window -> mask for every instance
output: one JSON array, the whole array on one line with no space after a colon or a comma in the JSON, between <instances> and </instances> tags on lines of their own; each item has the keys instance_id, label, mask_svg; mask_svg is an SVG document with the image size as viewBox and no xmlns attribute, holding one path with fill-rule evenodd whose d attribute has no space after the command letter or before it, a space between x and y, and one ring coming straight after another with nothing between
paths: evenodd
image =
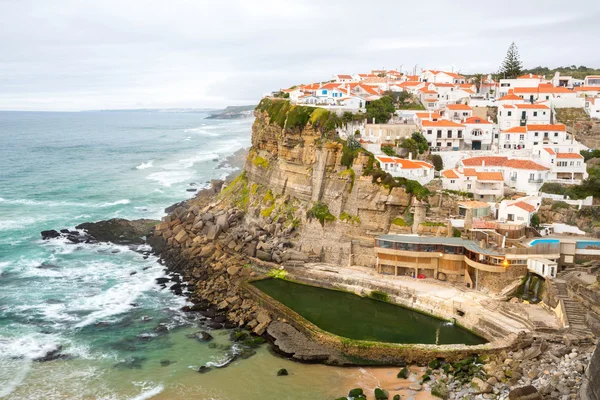
<instances>
[{"instance_id":1,"label":"window","mask_svg":"<svg viewBox=\"0 0 600 400\"><path fill-rule=\"evenodd\" d=\"M458 130L457 132L457 136L458 138L462 138L462 130Z\"/></svg>"},{"instance_id":2,"label":"window","mask_svg":"<svg viewBox=\"0 0 600 400\"><path fill-rule=\"evenodd\" d=\"M559 134L557 133L559 132L555 132L554 135L556 137L558 137Z\"/></svg>"},{"instance_id":3,"label":"window","mask_svg":"<svg viewBox=\"0 0 600 400\"><path fill-rule=\"evenodd\" d=\"M563 167L567 166L567 162L565 161L558 161L557 164L559 167Z\"/></svg>"},{"instance_id":4,"label":"window","mask_svg":"<svg viewBox=\"0 0 600 400\"><path fill-rule=\"evenodd\" d=\"M432 130L427 130L427 134L430 135L432 134Z\"/></svg>"},{"instance_id":5,"label":"window","mask_svg":"<svg viewBox=\"0 0 600 400\"><path fill-rule=\"evenodd\" d=\"M436 145L437 147L441 147L441 142L437 142Z\"/></svg>"},{"instance_id":6,"label":"window","mask_svg":"<svg viewBox=\"0 0 600 400\"><path fill-rule=\"evenodd\" d=\"M471 184L467 184L467 189L471 189L472 185Z\"/></svg>"},{"instance_id":7,"label":"window","mask_svg":"<svg viewBox=\"0 0 600 400\"><path fill-rule=\"evenodd\" d=\"M452 130L448 130L447 133L447 138L452 138Z\"/></svg>"},{"instance_id":8,"label":"window","mask_svg":"<svg viewBox=\"0 0 600 400\"><path fill-rule=\"evenodd\" d=\"M442 130L437 130L437 138L441 138L442 136Z\"/></svg>"},{"instance_id":9,"label":"window","mask_svg":"<svg viewBox=\"0 0 600 400\"><path fill-rule=\"evenodd\" d=\"M544 133L544 138L548 138L549 137L549 133L547 132Z\"/></svg>"},{"instance_id":10,"label":"window","mask_svg":"<svg viewBox=\"0 0 600 400\"><path fill-rule=\"evenodd\" d=\"M537 146L538 144L538 142L534 142L534 146Z\"/></svg>"},{"instance_id":11,"label":"window","mask_svg":"<svg viewBox=\"0 0 600 400\"><path fill-rule=\"evenodd\" d=\"M451 142L447 142L447 147L452 147L452 143Z\"/></svg>"},{"instance_id":12,"label":"window","mask_svg":"<svg viewBox=\"0 0 600 400\"><path fill-rule=\"evenodd\" d=\"M508 214L507 216L507 220L510 221L514 221L514 214Z\"/></svg>"},{"instance_id":13,"label":"window","mask_svg":"<svg viewBox=\"0 0 600 400\"><path fill-rule=\"evenodd\" d=\"M512 112L510 111L508 111L507 116L511 116L512 114Z\"/></svg>"},{"instance_id":14,"label":"window","mask_svg":"<svg viewBox=\"0 0 600 400\"><path fill-rule=\"evenodd\" d=\"M574 162L572 160L570 163L570 166L574 166Z\"/></svg>"},{"instance_id":15,"label":"window","mask_svg":"<svg viewBox=\"0 0 600 400\"><path fill-rule=\"evenodd\" d=\"M533 114L534 117L537 117L538 112L536 111L534 111Z\"/></svg>"},{"instance_id":16,"label":"window","mask_svg":"<svg viewBox=\"0 0 600 400\"><path fill-rule=\"evenodd\" d=\"M519 136L519 140L523 141L524 139L524 135L522 134L520 135Z\"/></svg>"},{"instance_id":17,"label":"window","mask_svg":"<svg viewBox=\"0 0 600 400\"><path fill-rule=\"evenodd\" d=\"M455 182L455 180L450 180L450 183L454 184Z\"/></svg>"},{"instance_id":18,"label":"window","mask_svg":"<svg viewBox=\"0 0 600 400\"><path fill-rule=\"evenodd\" d=\"M538 137L538 132L535 132L534 135L536 137Z\"/></svg>"}]
</instances>

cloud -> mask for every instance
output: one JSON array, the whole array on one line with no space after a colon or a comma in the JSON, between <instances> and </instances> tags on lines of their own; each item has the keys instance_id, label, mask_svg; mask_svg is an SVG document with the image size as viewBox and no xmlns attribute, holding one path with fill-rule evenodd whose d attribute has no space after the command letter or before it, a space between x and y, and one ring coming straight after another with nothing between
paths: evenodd
<instances>
[{"instance_id":1,"label":"cloud","mask_svg":"<svg viewBox=\"0 0 600 400\"><path fill-rule=\"evenodd\" d=\"M265 92L299 83L327 80L336 72L351 73L383 67L411 70L415 68L454 68L463 72L491 72L497 69L510 43L517 42L525 66L575 64L600 66L600 54L590 50L599 34L600 2L575 0L566 8L553 6L552 2L537 0L524 1L506 0L493 11L478 2L468 0L415 2L380 0L376 3L353 0L297 0L232 0L228 1L184 0L154 1L135 0L121 1L63 0L56 2L37 0L0 0L0 109L36 109L69 110L102 108L169 107L205 107L256 102Z\"/></svg>"}]
</instances>

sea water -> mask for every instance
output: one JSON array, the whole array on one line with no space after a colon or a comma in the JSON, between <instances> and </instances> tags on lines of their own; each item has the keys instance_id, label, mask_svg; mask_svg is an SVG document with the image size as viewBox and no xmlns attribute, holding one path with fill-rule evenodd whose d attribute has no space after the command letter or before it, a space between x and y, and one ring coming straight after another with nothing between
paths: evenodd
<instances>
[{"instance_id":1,"label":"sea water","mask_svg":"<svg viewBox=\"0 0 600 400\"><path fill-rule=\"evenodd\" d=\"M347 381L350 372L328 367L295 364L274 355L263 345L252 358L234 362L224 369L217 368L235 353L227 331L212 331L213 345L186 337L201 328L201 322L180 311L186 300L160 288L154 279L165 275L164 269L153 256L146 256L127 247L109 244L73 244L63 239L41 240L40 230L72 228L83 222L115 218L161 218L167 206L193 196L187 189L201 189L213 178L223 178L232 168L217 168L227 155L250 144L252 120L206 120L203 113L125 112L62 113L0 112L0 398L17 399L304 399L334 397ZM44 362L35 361L54 349L63 357ZM290 369L289 377L276 377L276 370L283 367ZM202 365L214 366L212 370L202 375L196 371Z\"/></svg>"}]
</instances>

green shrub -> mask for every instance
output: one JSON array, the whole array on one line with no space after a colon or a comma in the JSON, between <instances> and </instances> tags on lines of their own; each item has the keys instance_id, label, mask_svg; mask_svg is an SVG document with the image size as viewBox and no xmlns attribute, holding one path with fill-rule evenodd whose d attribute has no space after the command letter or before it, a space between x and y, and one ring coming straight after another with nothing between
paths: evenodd
<instances>
[{"instance_id":1,"label":"green shrub","mask_svg":"<svg viewBox=\"0 0 600 400\"><path fill-rule=\"evenodd\" d=\"M433 359L428 363L428 367L433 370L435 369L439 369L441 365L441 362L437 359Z\"/></svg>"},{"instance_id":2,"label":"green shrub","mask_svg":"<svg viewBox=\"0 0 600 400\"><path fill-rule=\"evenodd\" d=\"M432 154L431 157L431 161L436 171L441 171L443 168L443 160L441 156L437 154Z\"/></svg>"},{"instance_id":3,"label":"green shrub","mask_svg":"<svg viewBox=\"0 0 600 400\"><path fill-rule=\"evenodd\" d=\"M462 235L461 231L458 228L454 227L452 229L453 233L453 237L461 237Z\"/></svg>"},{"instance_id":4,"label":"green shrub","mask_svg":"<svg viewBox=\"0 0 600 400\"><path fill-rule=\"evenodd\" d=\"M270 277L277 279L285 279L288 274L289 273L285 270L281 269L271 269L268 273L267 275Z\"/></svg>"},{"instance_id":5,"label":"green shrub","mask_svg":"<svg viewBox=\"0 0 600 400\"><path fill-rule=\"evenodd\" d=\"M436 397L443 399L448 399L449 397L449 389L447 385L445 383L441 382L435 382L431 387L431 394Z\"/></svg>"},{"instance_id":6,"label":"green shrub","mask_svg":"<svg viewBox=\"0 0 600 400\"><path fill-rule=\"evenodd\" d=\"M366 397L364 395L363 389L359 388L355 388L355 389L350 390L348 394L348 397L353 398L362 398Z\"/></svg>"},{"instance_id":7,"label":"green shrub","mask_svg":"<svg viewBox=\"0 0 600 400\"><path fill-rule=\"evenodd\" d=\"M374 391L374 395L376 400L388 400L389 396L388 392L385 390L380 388L376 388Z\"/></svg>"},{"instance_id":8,"label":"green shrub","mask_svg":"<svg viewBox=\"0 0 600 400\"><path fill-rule=\"evenodd\" d=\"M553 211L556 210L566 208L570 208L569 204L563 201L555 201L557 202L553 202L551 208Z\"/></svg>"},{"instance_id":9,"label":"green shrub","mask_svg":"<svg viewBox=\"0 0 600 400\"><path fill-rule=\"evenodd\" d=\"M361 221L359 216L353 216L345 212L342 212L339 217L341 221L348 222L354 224L360 224Z\"/></svg>"},{"instance_id":10,"label":"green shrub","mask_svg":"<svg viewBox=\"0 0 600 400\"><path fill-rule=\"evenodd\" d=\"M370 292L369 297L371 297L373 299L385 302L389 302L389 295L386 293L382 291L376 290L374 290Z\"/></svg>"},{"instance_id":11,"label":"green shrub","mask_svg":"<svg viewBox=\"0 0 600 400\"><path fill-rule=\"evenodd\" d=\"M418 132L414 132L411 137L415 142L417 145L418 150L419 154L422 154L429 149L429 145L426 138L424 137L422 133Z\"/></svg>"},{"instance_id":12,"label":"green shrub","mask_svg":"<svg viewBox=\"0 0 600 400\"><path fill-rule=\"evenodd\" d=\"M265 158L260 156L256 156L252 161L252 163L256 166L264 168L269 168L270 165L268 160Z\"/></svg>"},{"instance_id":13,"label":"green shrub","mask_svg":"<svg viewBox=\"0 0 600 400\"><path fill-rule=\"evenodd\" d=\"M534 228L538 228L540 225L540 218L538 214L536 213L534 213L531 217L530 223Z\"/></svg>"},{"instance_id":14,"label":"green shrub","mask_svg":"<svg viewBox=\"0 0 600 400\"><path fill-rule=\"evenodd\" d=\"M425 221L427 222L422 222L420 225L432 227L437 227L446 226L446 224L441 222L433 222Z\"/></svg>"},{"instance_id":15,"label":"green shrub","mask_svg":"<svg viewBox=\"0 0 600 400\"><path fill-rule=\"evenodd\" d=\"M366 117L369 123L375 119L375 123L381 124L386 123L389 121L395 111L395 107L393 103L393 99L389 96L384 96L379 99L374 101L369 102L366 106Z\"/></svg>"},{"instance_id":16,"label":"green shrub","mask_svg":"<svg viewBox=\"0 0 600 400\"><path fill-rule=\"evenodd\" d=\"M272 205L266 208L262 209L260 213L262 217L266 218L270 217L275 207L275 203L272 204Z\"/></svg>"},{"instance_id":17,"label":"green shrub","mask_svg":"<svg viewBox=\"0 0 600 400\"><path fill-rule=\"evenodd\" d=\"M310 219L315 218L320 221L321 225L324 226L325 222L331 222L336 220L336 217L330 213L327 205L320 202L316 202L313 206L307 213L307 217Z\"/></svg>"},{"instance_id":18,"label":"green shrub","mask_svg":"<svg viewBox=\"0 0 600 400\"><path fill-rule=\"evenodd\" d=\"M396 151L394 147L390 145L384 145L380 147L383 153L389 156L397 156Z\"/></svg>"},{"instance_id":19,"label":"green shrub","mask_svg":"<svg viewBox=\"0 0 600 400\"><path fill-rule=\"evenodd\" d=\"M395 225L405 227L405 226L409 226L403 218L397 217L392 220L392 224Z\"/></svg>"},{"instance_id":20,"label":"green shrub","mask_svg":"<svg viewBox=\"0 0 600 400\"><path fill-rule=\"evenodd\" d=\"M349 190L350 194L352 192L355 181L355 171L351 168L347 168L347 169L339 173L340 177L345 177L349 176L350 178L350 186Z\"/></svg>"},{"instance_id":21,"label":"green shrub","mask_svg":"<svg viewBox=\"0 0 600 400\"><path fill-rule=\"evenodd\" d=\"M268 204L268 203L273 201L274 199L273 193L272 192L270 188L264 195L262 200L263 204Z\"/></svg>"}]
</instances>

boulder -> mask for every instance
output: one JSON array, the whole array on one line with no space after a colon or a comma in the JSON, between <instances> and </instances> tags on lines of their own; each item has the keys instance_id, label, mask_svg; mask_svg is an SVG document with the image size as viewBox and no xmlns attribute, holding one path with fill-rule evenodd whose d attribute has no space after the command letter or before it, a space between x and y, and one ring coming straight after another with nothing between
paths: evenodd
<instances>
[{"instance_id":1,"label":"boulder","mask_svg":"<svg viewBox=\"0 0 600 400\"><path fill-rule=\"evenodd\" d=\"M271 261L272 259L271 254L266 252L262 250L256 250L256 258L257 258L264 261Z\"/></svg>"},{"instance_id":2,"label":"boulder","mask_svg":"<svg viewBox=\"0 0 600 400\"><path fill-rule=\"evenodd\" d=\"M180 232L176 234L175 239L176 241L180 243L184 243L188 240L188 236L186 231L185 230L181 230Z\"/></svg>"},{"instance_id":3,"label":"boulder","mask_svg":"<svg viewBox=\"0 0 600 400\"><path fill-rule=\"evenodd\" d=\"M307 262L309 259L308 255L304 253L294 250L288 249L283 254L282 259L284 262L287 261L298 261Z\"/></svg>"},{"instance_id":4,"label":"boulder","mask_svg":"<svg viewBox=\"0 0 600 400\"><path fill-rule=\"evenodd\" d=\"M215 251L215 247L213 244L209 244L205 246L204 246L199 254L200 257L203 258L207 258L211 256L214 252Z\"/></svg>"},{"instance_id":5,"label":"boulder","mask_svg":"<svg viewBox=\"0 0 600 400\"><path fill-rule=\"evenodd\" d=\"M277 376L287 376L289 375L287 369L283 368L277 371Z\"/></svg>"},{"instance_id":6,"label":"boulder","mask_svg":"<svg viewBox=\"0 0 600 400\"><path fill-rule=\"evenodd\" d=\"M219 235L220 233L220 228L216 225L214 225L210 224L212 225L207 225L207 230L206 235L207 239L211 240L215 240Z\"/></svg>"},{"instance_id":7,"label":"boulder","mask_svg":"<svg viewBox=\"0 0 600 400\"><path fill-rule=\"evenodd\" d=\"M46 231L41 231L41 235L43 240L46 240L59 237L62 235L57 231L55 230L44 230Z\"/></svg>"},{"instance_id":8,"label":"boulder","mask_svg":"<svg viewBox=\"0 0 600 400\"><path fill-rule=\"evenodd\" d=\"M388 392L387 391L380 388L376 388L374 391L374 395L376 400L388 400L389 396Z\"/></svg>"},{"instance_id":9,"label":"boulder","mask_svg":"<svg viewBox=\"0 0 600 400\"><path fill-rule=\"evenodd\" d=\"M408 379L409 375L410 377L410 372L407 368L403 368L398 372L397 377L401 379Z\"/></svg>"},{"instance_id":10,"label":"boulder","mask_svg":"<svg viewBox=\"0 0 600 400\"><path fill-rule=\"evenodd\" d=\"M479 393L491 393L493 389L491 385L481 379L477 377L474 377L472 381L472 387Z\"/></svg>"},{"instance_id":11,"label":"boulder","mask_svg":"<svg viewBox=\"0 0 600 400\"><path fill-rule=\"evenodd\" d=\"M232 276L234 276L238 274L240 270L240 267L236 266L232 266L228 268L227 269L227 273Z\"/></svg>"},{"instance_id":12,"label":"boulder","mask_svg":"<svg viewBox=\"0 0 600 400\"><path fill-rule=\"evenodd\" d=\"M509 392L509 400L540 400L543 398L534 386L529 385L523 387L515 388Z\"/></svg>"},{"instance_id":13,"label":"boulder","mask_svg":"<svg viewBox=\"0 0 600 400\"><path fill-rule=\"evenodd\" d=\"M111 219L109 220L92 223L84 223L75 227L78 229L84 230L98 241L111 242L117 244L142 244L145 242L144 238L150 235L152 229L156 226L159 221L147 219L142 219L129 221L125 219Z\"/></svg>"},{"instance_id":14,"label":"boulder","mask_svg":"<svg viewBox=\"0 0 600 400\"><path fill-rule=\"evenodd\" d=\"M226 214L221 214L223 215L219 215L216 220L216 226L223 232L227 231L229 227L228 218Z\"/></svg>"}]
</instances>

